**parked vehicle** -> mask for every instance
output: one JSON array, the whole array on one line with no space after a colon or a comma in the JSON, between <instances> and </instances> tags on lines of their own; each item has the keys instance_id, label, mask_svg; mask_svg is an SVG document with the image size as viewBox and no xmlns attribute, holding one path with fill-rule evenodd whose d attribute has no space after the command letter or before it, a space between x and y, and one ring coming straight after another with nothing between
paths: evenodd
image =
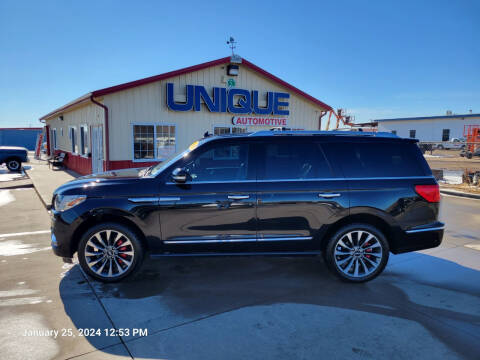
<instances>
[{"instance_id":1,"label":"parked vehicle","mask_svg":"<svg viewBox=\"0 0 480 360\"><path fill-rule=\"evenodd\" d=\"M461 157L467 157L465 158L472 159L473 157L477 157L480 156L480 146L479 148L473 151L473 152L466 149L462 150L460 154Z\"/></svg>"},{"instance_id":2,"label":"parked vehicle","mask_svg":"<svg viewBox=\"0 0 480 360\"><path fill-rule=\"evenodd\" d=\"M381 273L387 264L390 251L394 254L435 247L442 242L444 224L438 221L440 195L438 186L414 139L403 139L387 133L280 131L260 131L255 133L207 137L194 143L186 150L158 165L143 169L117 170L83 177L67 183L55 190L52 202L52 246L55 253L68 261L77 251L80 264L85 272L94 278L106 282L118 281L138 270L146 253L153 257L194 256L278 255L282 256L322 254L329 269L342 279L354 282L371 280Z\"/></svg>"},{"instance_id":3,"label":"parked vehicle","mask_svg":"<svg viewBox=\"0 0 480 360\"><path fill-rule=\"evenodd\" d=\"M464 149L465 147L465 139L453 138L448 141L443 142L436 145L436 148L440 150L443 149Z\"/></svg>"},{"instance_id":4,"label":"parked vehicle","mask_svg":"<svg viewBox=\"0 0 480 360\"><path fill-rule=\"evenodd\" d=\"M24 147L4 146L0 146L0 164L5 164L10 171L17 172L21 170L22 163L29 162L28 154L28 150Z\"/></svg>"}]
</instances>

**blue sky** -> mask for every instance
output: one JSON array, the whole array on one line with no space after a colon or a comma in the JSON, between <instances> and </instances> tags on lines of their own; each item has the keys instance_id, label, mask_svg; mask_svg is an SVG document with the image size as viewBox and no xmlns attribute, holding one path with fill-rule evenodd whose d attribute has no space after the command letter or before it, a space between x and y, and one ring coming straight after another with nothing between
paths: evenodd
<instances>
[{"instance_id":1,"label":"blue sky","mask_svg":"<svg viewBox=\"0 0 480 360\"><path fill-rule=\"evenodd\" d=\"M206 2L192 1L20 1L0 0L0 127L39 125L38 117L90 91L227 56L230 52L225 41L231 34L238 42L237 52L247 59L335 108L347 108L360 122L376 118L444 114L447 109L457 113L480 112L480 1L409 1L231 1Z\"/></svg>"}]
</instances>

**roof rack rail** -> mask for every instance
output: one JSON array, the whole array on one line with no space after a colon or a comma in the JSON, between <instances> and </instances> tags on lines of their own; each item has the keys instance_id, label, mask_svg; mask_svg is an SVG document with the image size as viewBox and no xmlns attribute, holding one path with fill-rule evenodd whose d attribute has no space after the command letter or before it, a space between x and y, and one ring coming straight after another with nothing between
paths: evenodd
<instances>
[{"instance_id":1,"label":"roof rack rail","mask_svg":"<svg viewBox=\"0 0 480 360\"><path fill-rule=\"evenodd\" d=\"M386 132L377 132L343 131L315 131L293 130L262 130L250 133L249 136L327 136L336 135L340 136L371 137L379 137L398 138L398 136L394 134Z\"/></svg>"}]
</instances>

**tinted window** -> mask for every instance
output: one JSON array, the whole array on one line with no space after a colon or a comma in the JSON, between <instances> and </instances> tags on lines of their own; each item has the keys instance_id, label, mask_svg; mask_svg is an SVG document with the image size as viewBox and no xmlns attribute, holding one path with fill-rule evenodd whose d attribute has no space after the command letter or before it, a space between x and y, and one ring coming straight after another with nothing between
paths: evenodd
<instances>
[{"instance_id":1,"label":"tinted window","mask_svg":"<svg viewBox=\"0 0 480 360\"><path fill-rule=\"evenodd\" d=\"M335 143L327 144L323 147L331 161L337 161L341 166L346 177L393 177L416 176L426 176L425 171L421 162L424 161L421 157L418 147L413 143L391 142L392 143L372 142L360 142L356 143Z\"/></svg>"},{"instance_id":2,"label":"tinted window","mask_svg":"<svg viewBox=\"0 0 480 360\"><path fill-rule=\"evenodd\" d=\"M264 157L259 169L259 178L268 180L287 179L301 179L328 178L332 176L329 166L318 144L313 142L306 142L279 141L270 143L264 145Z\"/></svg>"},{"instance_id":3,"label":"tinted window","mask_svg":"<svg viewBox=\"0 0 480 360\"><path fill-rule=\"evenodd\" d=\"M249 145L245 143L239 144L231 144L219 143L212 145L209 149L194 156L191 161L187 162L184 167L191 177L191 182L210 181L239 181L247 179L248 161L248 153Z\"/></svg>"}]
</instances>

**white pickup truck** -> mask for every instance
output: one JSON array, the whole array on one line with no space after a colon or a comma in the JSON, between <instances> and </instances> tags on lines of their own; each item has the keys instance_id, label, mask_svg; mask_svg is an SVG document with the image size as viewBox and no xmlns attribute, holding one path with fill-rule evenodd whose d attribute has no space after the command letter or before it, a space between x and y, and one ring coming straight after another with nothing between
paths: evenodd
<instances>
[{"instance_id":1,"label":"white pickup truck","mask_svg":"<svg viewBox=\"0 0 480 360\"><path fill-rule=\"evenodd\" d=\"M448 141L443 142L436 145L436 148L439 149L463 149L465 146L465 139L455 138L453 138Z\"/></svg>"}]
</instances>

